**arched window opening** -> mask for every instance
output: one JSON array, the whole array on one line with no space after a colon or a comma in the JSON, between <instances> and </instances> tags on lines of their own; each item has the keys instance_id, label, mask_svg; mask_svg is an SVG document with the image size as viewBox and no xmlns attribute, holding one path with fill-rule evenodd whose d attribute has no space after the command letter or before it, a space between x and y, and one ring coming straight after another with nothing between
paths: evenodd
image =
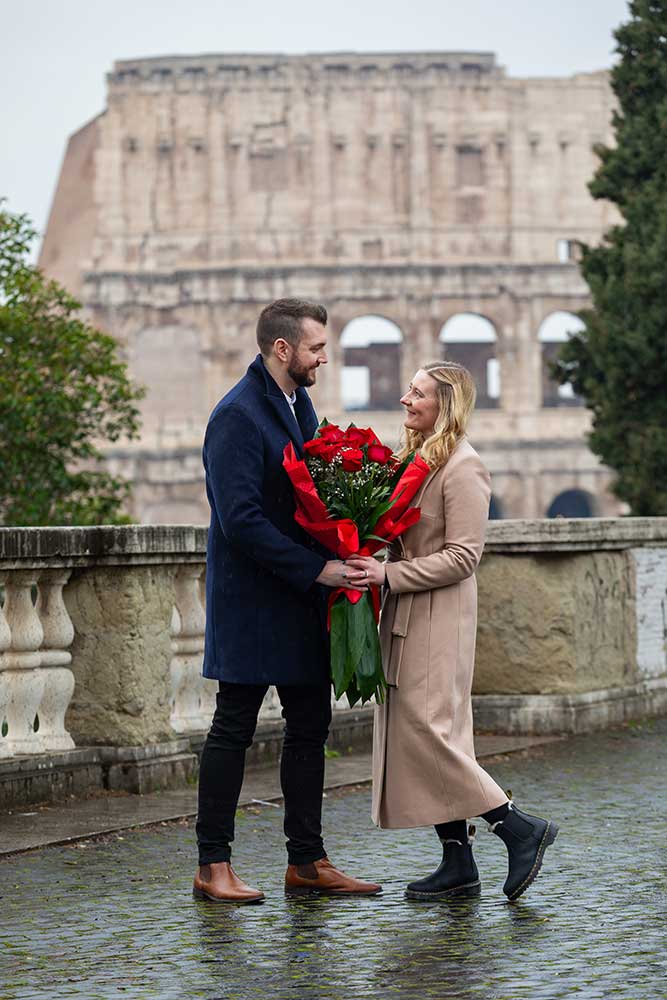
<instances>
[{"instance_id":1,"label":"arched window opening","mask_svg":"<svg viewBox=\"0 0 667 1000\"><path fill-rule=\"evenodd\" d=\"M352 319L344 329L341 336L341 346L343 350L343 365L341 375L341 393L343 405L346 410L374 409L379 410L396 409L401 395L400 371L402 335L400 328L391 321L375 314Z\"/></svg>"},{"instance_id":2,"label":"arched window opening","mask_svg":"<svg viewBox=\"0 0 667 1000\"><path fill-rule=\"evenodd\" d=\"M538 336L541 346L542 394L542 405L546 407L567 406L582 406L581 398L575 395L571 382L561 385L550 375L550 365L557 359L561 346L569 337L585 328L584 323L574 314L564 311L557 311L547 316L539 327Z\"/></svg>"},{"instance_id":3,"label":"arched window opening","mask_svg":"<svg viewBox=\"0 0 667 1000\"><path fill-rule=\"evenodd\" d=\"M501 390L499 363L496 354L496 330L492 323L484 317L473 313L462 313L451 317L440 330L439 340L444 346L445 358L462 364L471 372L477 387L477 407L482 408L494 408L499 406Z\"/></svg>"},{"instance_id":4,"label":"arched window opening","mask_svg":"<svg viewBox=\"0 0 667 1000\"><path fill-rule=\"evenodd\" d=\"M593 499L589 493L580 489L569 489L558 494L554 499L548 509L546 516L550 518L560 517L575 518L594 517Z\"/></svg>"},{"instance_id":5,"label":"arched window opening","mask_svg":"<svg viewBox=\"0 0 667 1000\"><path fill-rule=\"evenodd\" d=\"M490 501L489 512L489 520L502 519L504 516L502 504L500 500L496 496L492 494Z\"/></svg>"}]
</instances>

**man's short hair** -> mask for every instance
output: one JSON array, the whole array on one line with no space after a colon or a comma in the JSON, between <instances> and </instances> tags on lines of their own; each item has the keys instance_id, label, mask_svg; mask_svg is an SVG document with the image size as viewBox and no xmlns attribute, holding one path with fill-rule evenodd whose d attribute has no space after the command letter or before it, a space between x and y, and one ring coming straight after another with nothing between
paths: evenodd
<instances>
[{"instance_id":1,"label":"man's short hair","mask_svg":"<svg viewBox=\"0 0 667 1000\"><path fill-rule=\"evenodd\" d=\"M297 347L302 337L302 319L310 318L326 327L328 316L324 306L304 300L286 298L274 301L264 308L259 317L256 330L257 342L262 354L268 354L271 347L277 339L283 339L293 347Z\"/></svg>"}]
</instances>

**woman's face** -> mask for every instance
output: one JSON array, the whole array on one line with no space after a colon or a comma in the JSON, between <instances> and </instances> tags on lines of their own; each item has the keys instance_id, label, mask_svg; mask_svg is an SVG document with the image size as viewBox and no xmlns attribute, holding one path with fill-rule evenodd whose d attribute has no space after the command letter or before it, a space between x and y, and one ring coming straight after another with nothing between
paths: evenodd
<instances>
[{"instance_id":1,"label":"woman's face","mask_svg":"<svg viewBox=\"0 0 667 1000\"><path fill-rule=\"evenodd\" d=\"M425 371L419 370L414 376L407 391L400 401L406 408L406 418L403 425L408 429L420 432L427 437L433 431L439 412L439 404L436 381Z\"/></svg>"}]
</instances>

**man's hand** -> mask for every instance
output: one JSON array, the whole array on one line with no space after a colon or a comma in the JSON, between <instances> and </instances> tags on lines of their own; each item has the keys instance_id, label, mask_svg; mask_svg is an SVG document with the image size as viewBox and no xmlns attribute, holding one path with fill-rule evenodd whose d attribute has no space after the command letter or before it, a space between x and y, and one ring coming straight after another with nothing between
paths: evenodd
<instances>
[{"instance_id":1,"label":"man's hand","mask_svg":"<svg viewBox=\"0 0 667 1000\"><path fill-rule=\"evenodd\" d=\"M326 563L316 582L331 588L343 588L364 591L368 589L369 580L363 569L358 570L340 560L331 560Z\"/></svg>"}]
</instances>

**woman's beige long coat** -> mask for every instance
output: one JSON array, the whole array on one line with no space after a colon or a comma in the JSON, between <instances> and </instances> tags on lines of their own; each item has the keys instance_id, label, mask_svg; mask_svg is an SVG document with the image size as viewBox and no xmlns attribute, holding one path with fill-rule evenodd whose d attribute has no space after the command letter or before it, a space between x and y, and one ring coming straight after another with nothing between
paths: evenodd
<instances>
[{"instance_id":1,"label":"woman's beige long coat","mask_svg":"<svg viewBox=\"0 0 667 1000\"><path fill-rule=\"evenodd\" d=\"M490 496L490 477L481 460L465 438L457 446L444 467L429 474L413 504L421 508L421 519L393 546L386 569L390 590L383 605L380 634L385 672L390 686L385 703L376 707L373 760L373 820L379 827L403 829L475 817L506 802L507 796L477 763L474 754L471 697L477 618L477 588L474 573L482 555Z\"/></svg>"}]
</instances>

